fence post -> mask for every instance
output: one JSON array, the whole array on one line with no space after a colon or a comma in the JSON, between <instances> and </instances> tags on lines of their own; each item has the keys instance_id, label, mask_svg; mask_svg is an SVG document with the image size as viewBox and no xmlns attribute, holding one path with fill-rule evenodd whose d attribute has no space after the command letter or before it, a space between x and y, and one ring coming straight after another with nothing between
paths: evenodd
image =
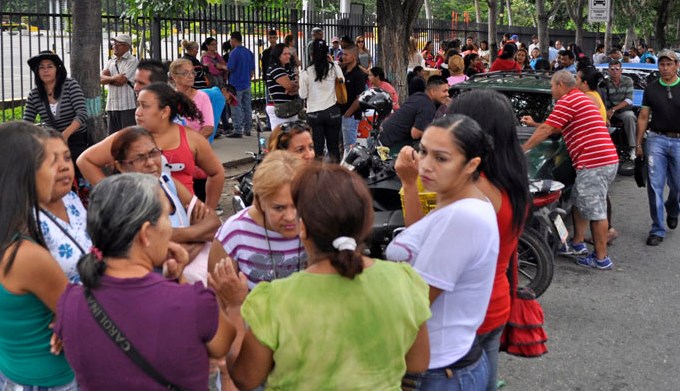
<instances>
[{"instance_id":1,"label":"fence post","mask_svg":"<svg viewBox=\"0 0 680 391\"><path fill-rule=\"evenodd\" d=\"M296 8L292 8L290 13L290 17L289 24L291 27L291 33L293 36L295 40L296 46L298 46L297 52L299 57L301 58L299 55L301 52L299 48L300 44L298 35L299 31L298 20L299 19L298 15L298 11ZM297 65L302 66L302 63Z\"/></svg>"},{"instance_id":2,"label":"fence post","mask_svg":"<svg viewBox=\"0 0 680 391\"><path fill-rule=\"evenodd\" d=\"M152 59L162 61L161 56L161 21L160 16L156 15L152 17L151 26L151 35L150 39L151 43L151 55Z\"/></svg>"}]
</instances>

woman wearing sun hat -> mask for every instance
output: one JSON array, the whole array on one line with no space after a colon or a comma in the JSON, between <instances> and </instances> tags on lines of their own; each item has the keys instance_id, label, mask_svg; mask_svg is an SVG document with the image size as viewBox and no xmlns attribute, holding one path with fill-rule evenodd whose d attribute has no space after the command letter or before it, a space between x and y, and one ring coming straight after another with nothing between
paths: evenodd
<instances>
[{"instance_id":1,"label":"woman wearing sun hat","mask_svg":"<svg viewBox=\"0 0 680 391\"><path fill-rule=\"evenodd\" d=\"M67 71L62 60L59 56L48 50L30 58L28 64L35 77L35 88L29 92L22 119L33 123L38 115L44 124L60 132L67 142L74 162L87 147L88 143L86 123L87 113L84 95L81 88L76 80L67 77ZM76 168L76 174L79 179L81 174Z\"/></svg>"}]
</instances>

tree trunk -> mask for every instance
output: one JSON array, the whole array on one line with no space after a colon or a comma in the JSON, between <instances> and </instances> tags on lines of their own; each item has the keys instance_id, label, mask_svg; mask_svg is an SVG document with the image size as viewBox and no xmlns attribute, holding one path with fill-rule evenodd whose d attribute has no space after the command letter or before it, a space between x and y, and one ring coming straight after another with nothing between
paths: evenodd
<instances>
[{"instance_id":1,"label":"tree trunk","mask_svg":"<svg viewBox=\"0 0 680 391\"><path fill-rule=\"evenodd\" d=\"M102 53L102 33L101 0L72 1L73 35L79 38L72 41L71 52L71 58L79 60L71 62L71 73L73 78L78 81L84 93L88 114L87 127L93 141L97 142L107 136L107 130L104 125L101 101L101 87L99 81L100 66L98 53Z\"/></svg>"},{"instance_id":2,"label":"tree trunk","mask_svg":"<svg viewBox=\"0 0 680 391\"><path fill-rule=\"evenodd\" d=\"M584 27L585 19L584 12L586 4L585 0L573 0L567 1L565 3L567 11L575 26L575 44L582 48Z\"/></svg>"},{"instance_id":3,"label":"tree trunk","mask_svg":"<svg viewBox=\"0 0 680 391\"><path fill-rule=\"evenodd\" d=\"M513 26L513 15L511 5L511 0L506 0L506 5L508 20L508 26Z\"/></svg>"},{"instance_id":4,"label":"tree trunk","mask_svg":"<svg viewBox=\"0 0 680 391\"><path fill-rule=\"evenodd\" d=\"M496 26L497 18L498 4L497 0L486 0L488 5L488 35L487 39L489 44L490 56L490 64L495 60L498 49L497 36L497 24Z\"/></svg>"},{"instance_id":5,"label":"tree trunk","mask_svg":"<svg viewBox=\"0 0 680 391\"><path fill-rule=\"evenodd\" d=\"M475 14L475 20L477 24L480 24L482 20L481 15L480 5L480 1L478 0L474 0Z\"/></svg>"},{"instance_id":6,"label":"tree trunk","mask_svg":"<svg viewBox=\"0 0 680 391\"><path fill-rule=\"evenodd\" d=\"M656 9L656 13L657 15L655 23L655 29L656 47L660 50L666 48L667 44L666 39L666 25L667 25L670 12L671 0L660 0Z\"/></svg>"},{"instance_id":7,"label":"tree trunk","mask_svg":"<svg viewBox=\"0 0 680 391\"><path fill-rule=\"evenodd\" d=\"M424 0L424 2L423 6L425 10L426 18L429 22L432 18L432 14L431 9L429 2L429 0Z\"/></svg>"},{"instance_id":8,"label":"tree trunk","mask_svg":"<svg viewBox=\"0 0 680 391\"><path fill-rule=\"evenodd\" d=\"M539 46L542 58L548 59L549 55L548 44L549 42L548 25L550 18L554 17L558 10L561 4L561 0L555 0L550 9L546 9L546 5L545 0L536 0L536 13L537 33L539 40Z\"/></svg>"},{"instance_id":9,"label":"tree trunk","mask_svg":"<svg viewBox=\"0 0 680 391\"><path fill-rule=\"evenodd\" d=\"M376 0L376 9L380 46L381 62L387 76L400 95L400 101L405 101L407 97L407 54L408 42L416 18L424 0L387 0Z\"/></svg>"},{"instance_id":10,"label":"tree trunk","mask_svg":"<svg viewBox=\"0 0 680 391\"><path fill-rule=\"evenodd\" d=\"M626 32L624 44L624 49L633 46L637 47L636 43L637 39L637 38L635 30L635 25L631 24L629 24L626 29Z\"/></svg>"}]
</instances>

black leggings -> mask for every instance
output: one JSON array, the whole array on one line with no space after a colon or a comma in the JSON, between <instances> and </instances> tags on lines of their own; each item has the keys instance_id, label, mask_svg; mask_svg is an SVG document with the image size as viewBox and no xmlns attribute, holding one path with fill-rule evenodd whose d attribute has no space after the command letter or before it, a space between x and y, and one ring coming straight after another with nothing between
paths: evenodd
<instances>
[{"instance_id":1,"label":"black leggings","mask_svg":"<svg viewBox=\"0 0 680 391\"><path fill-rule=\"evenodd\" d=\"M336 162L340 162L340 136L342 124L341 112L339 106L334 105L324 110L310 113L307 114L307 120L312 129L312 134L316 158L323 159L324 155L324 147L326 148L331 159Z\"/></svg>"}]
</instances>

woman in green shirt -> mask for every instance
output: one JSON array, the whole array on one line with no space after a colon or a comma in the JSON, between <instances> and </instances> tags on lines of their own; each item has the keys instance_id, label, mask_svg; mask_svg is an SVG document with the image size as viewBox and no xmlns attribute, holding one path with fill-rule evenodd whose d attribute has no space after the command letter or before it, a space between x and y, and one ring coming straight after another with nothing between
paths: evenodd
<instances>
[{"instance_id":1,"label":"woman in green shirt","mask_svg":"<svg viewBox=\"0 0 680 391\"><path fill-rule=\"evenodd\" d=\"M232 263L227 259L217 265L211 279L231 319L240 330L236 341L245 336L238 356L230 367L230 374L239 388L251 389L265 382L266 389L326 390L401 390L401 378L407 372L425 372L429 359L429 347L426 321L430 316L427 285L408 264L371 259L361 255L361 244L367 239L373 220L369 191L361 178L339 166L313 164L298 172L291 187L292 196L300 218L300 236L308 254L308 268L287 278L258 284L243 302L246 290L245 277L234 273ZM249 327L244 333L243 320Z\"/></svg>"},{"instance_id":2,"label":"woman in green shirt","mask_svg":"<svg viewBox=\"0 0 680 391\"><path fill-rule=\"evenodd\" d=\"M53 343L51 326L58 299L67 284L66 276L46 248L38 218L39 204L49 202L56 175L57 158L53 143L47 143L48 133L36 126L25 122L11 122L0 125L0 168L0 187L4 189L0 193L0 390L40 388L45 391L68 391L77 389L74 379L74 375L57 343Z\"/></svg>"}]
</instances>

